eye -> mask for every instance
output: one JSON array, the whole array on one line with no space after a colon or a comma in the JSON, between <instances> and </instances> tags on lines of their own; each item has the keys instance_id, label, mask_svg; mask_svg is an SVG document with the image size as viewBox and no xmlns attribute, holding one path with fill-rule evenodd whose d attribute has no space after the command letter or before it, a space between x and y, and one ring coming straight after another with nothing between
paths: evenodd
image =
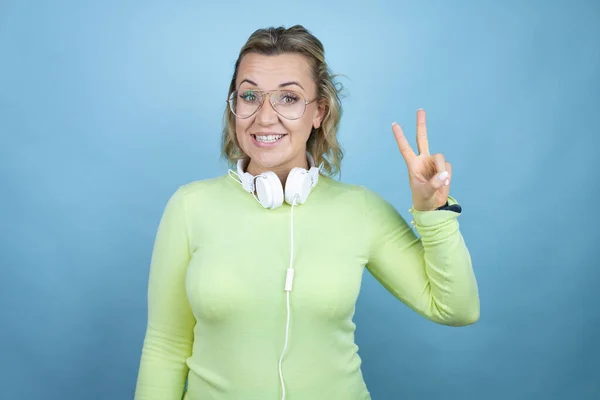
<instances>
[{"instance_id":1,"label":"eye","mask_svg":"<svg viewBox=\"0 0 600 400\"><path fill-rule=\"evenodd\" d=\"M259 96L253 91L248 90L246 91L240 92L239 97L244 101L248 103L253 103L259 100Z\"/></svg>"},{"instance_id":2,"label":"eye","mask_svg":"<svg viewBox=\"0 0 600 400\"><path fill-rule=\"evenodd\" d=\"M285 92L281 94L281 95L278 102L282 104L285 104L290 105L295 104L299 99L299 97L296 93L292 92Z\"/></svg>"}]
</instances>

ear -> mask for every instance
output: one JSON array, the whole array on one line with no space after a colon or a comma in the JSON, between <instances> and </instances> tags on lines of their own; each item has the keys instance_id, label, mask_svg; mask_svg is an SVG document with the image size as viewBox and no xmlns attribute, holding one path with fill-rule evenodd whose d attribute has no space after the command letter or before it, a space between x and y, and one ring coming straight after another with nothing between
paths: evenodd
<instances>
[{"instance_id":1,"label":"ear","mask_svg":"<svg viewBox=\"0 0 600 400\"><path fill-rule=\"evenodd\" d=\"M313 125L314 129L318 129L321 125L322 122L326 115L328 108L327 104L324 102L319 102L316 114L313 120Z\"/></svg>"}]
</instances>

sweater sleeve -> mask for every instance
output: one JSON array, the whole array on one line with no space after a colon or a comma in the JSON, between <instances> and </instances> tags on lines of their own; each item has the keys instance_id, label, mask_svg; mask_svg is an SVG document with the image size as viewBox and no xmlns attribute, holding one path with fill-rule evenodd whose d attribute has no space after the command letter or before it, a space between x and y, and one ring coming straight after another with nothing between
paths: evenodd
<instances>
[{"instance_id":1,"label":"sweater sleeve","mask_svg":"<svg viewBox=\"0 0 600 400\"><path fill-rule=\"evenodd\" d=\"M392 205L373 192L365 189L366 211L366 232L370 248L370 255L366 267L375 278L391 293L409 307L430 320L443 325L462 326L474 323L478 320L480 308L478 289L469 253L459 228L458 217L461 213L449 210L440 210L424 212L410 208L417 234ZM449 197L449 206L458 204L454 198Z\"/></svg>"},{"instance_id":2,"label":"sweater sleeve","mask_svg":"<svg viewBox=\"0 0 600 400\"><path fill-rule=\"evenodd\" d=\"M193 342L193 329L195 322L186 294L185 285L186 269L190 259L189 243L185 215L185 200L181 188L172 195L167 204L158 227L152 254L148 285L148 320L139 369L135 394L135 400L180 400L183 394L188 370L186 360L191 355Z\"/></svg>"}]
</instances>

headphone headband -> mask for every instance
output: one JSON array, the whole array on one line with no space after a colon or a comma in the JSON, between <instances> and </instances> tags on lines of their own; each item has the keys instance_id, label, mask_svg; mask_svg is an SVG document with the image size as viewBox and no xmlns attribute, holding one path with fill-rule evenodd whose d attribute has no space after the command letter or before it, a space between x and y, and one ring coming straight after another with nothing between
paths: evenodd
<instances>
[{"instance_id":1,"label":"headphone headband","mask_svg":"<svg viewBox=\"0 0 600 400\"><path fill-rule=\"evenodd\" d=\"M307 160L309 165L309 169L308 171L311 177L312 184L310 186L314 188L318 182L320 168L315 165L315 162L313 157L308 151L307 153Z\"/></svg>"},{"instance_id":2,"label":"headphone headband","mask_svg":"<svg viewBox=\"0 0 600 400\"><path fill-rule=\"evenodd\" d=\"M245 171L249 159L240 159L237 163L237 173L240 178L243 189L250 193L254 193L255 189L254 178L255 177Z\"/></svg>"}]
</instances>

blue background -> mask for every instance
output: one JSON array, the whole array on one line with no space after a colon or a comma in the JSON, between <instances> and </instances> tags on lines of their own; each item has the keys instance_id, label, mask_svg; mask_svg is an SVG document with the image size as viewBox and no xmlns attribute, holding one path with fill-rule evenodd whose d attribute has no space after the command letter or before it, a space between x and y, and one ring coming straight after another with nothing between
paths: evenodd
<instances>
[{"instance_id":1,"label":"blue background","mask_svg":"<svg viewBox=\"0 0 600 400\"><path fill-rule=\"evenodd\" d=\"M241 46L255 28L302 23L325 43L329 63L347 89L340 138L346 152L341 180L368 186L389 200L409 219L410 196L405 167L391 132L391 121L401 123L414 146L415 109L427 109L431 152L442 152L454 166L452 193L464 206L460 226L471 252L481 292L481 319L474 327L452 328L435 325L407 309L366 273L355 319L364 375L374 399L600 399L600 324L598 228L600 104L600 4L592 1L399 1L229 2L171 1L0 1L0 399L132 399L146 320L146 285L151 250L159 218L169 196L181 184L226 173L226 164L219 159L221 120L234 61Z\"/></svg>"}]
</instances>

